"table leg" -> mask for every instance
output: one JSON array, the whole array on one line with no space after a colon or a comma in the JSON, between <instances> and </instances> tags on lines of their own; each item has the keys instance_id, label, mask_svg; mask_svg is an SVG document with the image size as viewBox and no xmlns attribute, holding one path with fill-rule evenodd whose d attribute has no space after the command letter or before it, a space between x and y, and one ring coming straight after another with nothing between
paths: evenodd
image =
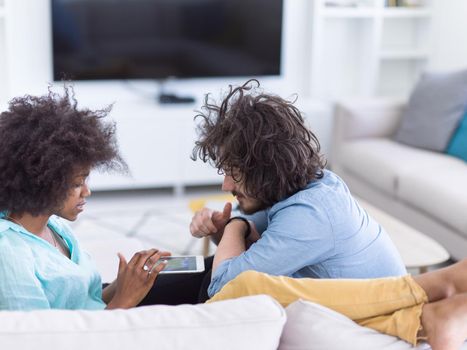
<instances>
[{"instance_id":1,"label":"table leg","mask_svg":"<svg viewBox=\"0 0 467 350\"><path fill-rule=\"evenodd\" d=\"M421 267L419 268L419 272L420 274L428 272L428 267L426 266Z\"/></svg>"},{"instance_id":2,"label":"table leg","mask_svg":"<svg viewBox=\"0 0 467 350\"><path fill-rule=\"evenodd\" d=\"M204 257L210 256L209 255L210 242L210 238L209 236L205 236L203 239L203 248L202 253Z\"/></svg>"}]
</instances>

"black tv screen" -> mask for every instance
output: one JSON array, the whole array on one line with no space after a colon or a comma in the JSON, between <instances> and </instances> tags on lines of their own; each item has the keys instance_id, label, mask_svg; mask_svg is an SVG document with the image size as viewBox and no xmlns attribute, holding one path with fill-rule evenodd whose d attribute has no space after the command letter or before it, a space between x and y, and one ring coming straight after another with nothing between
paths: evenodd
<instances>
[{"instance_id":1,"label":"black tv screen","mask_svg":"<svg viewBox=\"0 0 467 350\"><path fill-rule=\"evenodd\" d=\"M280 75L283 0L52 0L53 60L54 79L92 80L109 79L163 79L169 77L190 78L203 77L259 76Z\"/></svg>"}]
</instances>

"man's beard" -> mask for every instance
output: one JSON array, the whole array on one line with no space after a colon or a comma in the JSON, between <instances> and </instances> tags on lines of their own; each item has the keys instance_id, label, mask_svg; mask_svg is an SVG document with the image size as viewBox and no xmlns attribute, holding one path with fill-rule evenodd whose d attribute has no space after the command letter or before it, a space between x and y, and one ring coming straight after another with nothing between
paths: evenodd
<instances>
[{"instance_id":1,"label":"man's beard","mask_svg":"<svg viewBox=\"0 0 467 350\"><path fill-rule=\"evenodd\" d=\"M248 215L251 215L255 213L263 210L267 208L267 205L257 200L253 201L250 200L254 199L250 197L246 197L246 196L235 191L231 191L232 195L237 198L238 204L238 209L239 207L241 213ZM244 207L241 203L241 199L248 201L248 204L253 204L247 208ZM240 201L238 198L239 194L240 196Z\"/></svg>"}]
</instances>

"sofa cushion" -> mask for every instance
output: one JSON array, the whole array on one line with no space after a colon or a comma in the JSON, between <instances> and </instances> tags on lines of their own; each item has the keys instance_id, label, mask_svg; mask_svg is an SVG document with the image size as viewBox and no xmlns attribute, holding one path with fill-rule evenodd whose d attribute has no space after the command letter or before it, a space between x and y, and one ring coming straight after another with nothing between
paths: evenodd
<instances>
[{"instance_id":1,"label":"sofa cushion","mask_svg":"<svg viewBox=\"0 0 467 350\"><path fill-rule=\"evenodd\" d=\"M434 151L444 152L454 131L458 124L467 106L467 70L447 73L427 73L423 75L412 93L407 107L403 113L401 124L395 136L396 141L412 146Z\"/></svg>"},{"instance_id":2,"label":"sofa cushion","mask_svg":"<svg viewBox=\"0 0 467 350\"><path fill-rule=\"evenodd\" d=\"M270 350L277 348L286 317L285 312L279 304L271 298L263 295L230 300L208 304L171 306L149 306L125 310L79 311L53 310L26 312L18 312L4 311L0 312L0 343L3 349L27 350L34 349L66 349L70 350L97 349L156 349L160 350L193 349L266 349Z\"/></svg>"},{"instance_id":3,"label":"sofa cushion","mask_svg":"<svg viewBox=\"0 0 467 350\"><path fill-rule=\"evenodd\" d=\"M369 138L345 142L340 149L339 159L342 167L349 172L381 191L392 196L397 196L398 180L403 174L413 172L422 167L434 166L437 167L447 167L456 162L456 159L439 153L418 149L401 144L386 138Z\"/></svg>"},{"instance_id":4,"label":"sofa cushion","mask_svg":"<svg viewBox=\"0 0 467 350\"><path fill-rule=\"evenodd\" d=\"M399 179L398 197L411 206L420 210L442 222L446 225L467 237L467 165L461 160L451 157L445 156L449 161L449 166L434 162L430 165L420 166L412 171L404 174Z\"/></svg>"},{"instance_id":5,"label":"sofa cushion","mask_svg":"<svg viewBox=\"0 0 467 350\"><path fill-rule=\"evenodd\" d=\"M346 350L350 349L367 350L405 350L414 349L410 344L395 337L383 334L369 328L362 327L357 324L345 316L323 306L306 301L300 300L286 307L287 321L280 341L279 350ZM421 344L415 349L430 349L429 345L425 344Z\"/></svg>"},{"instance_id":6,"label":"sofa cushion","mask_svg":"<svg viewBox=\"0 0 467 350\"><path fill-rule=\"evenodd\" d=\"M467 111L464 115L462 120L453 137L450 141L447 151L447 153L455 157L462 159L467 162Z\"/></svg>"}]
</instances>

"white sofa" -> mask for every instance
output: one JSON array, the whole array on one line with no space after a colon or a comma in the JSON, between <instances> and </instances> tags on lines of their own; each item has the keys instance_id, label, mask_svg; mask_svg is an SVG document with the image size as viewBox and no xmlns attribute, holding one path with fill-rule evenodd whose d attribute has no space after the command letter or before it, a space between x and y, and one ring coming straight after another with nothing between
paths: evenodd
<instances>
[{"instance_id":1,"label":"white sofa","mask_svg":"<svg viewBox=\"0 0 467 350\"><path fill-rule=\"evenodd\" d=\"M342 101L338 103L335 112L332 160L332 169L345 180L352 192L438 241L446 248L455 260L467 257L467 164L461 160L445 154L415 148L395 142L391 138L397 129L404 103L400 101L378 99L368 100L354 100Z\"/></svg>"},{"instance_id":2,"label":"white sofa","mask_svg":"<svg viewBox=\"0 0 467 350\"><path fill-rule=\"evenodd\" d=\"M207 304L171 306L149 306L126 310L98 311L78 311L56 310L25 312L0 312L0 348L7 350L53 350L57 349L78 350L110 349L114 350L139 349L178 350L207 350L211 349L240 350L250 349L255 350L353 350L405 350L412 349L411 345L394 337L381 334L373 330L359 326L344 316L322 306L304 301L297 301L284 310L277 302L265 295L259 295ZM417 349L430 349L426 344L421 344Z\"/></svg>"},{"instance_id":3,"label":"white sofa","mask_svg":"<svg viewBox=\"0 0 467 350\"><path fill-rule=\"evenodd\" d=\"M128 310L87 311L50 310L29 312L9 311L0 311L0 348L7 350L53 350L57 349L78 350L110 349L115 350L137 349L182 350L236 349L269 350L277 349L284 350L402 350L413 349L408 343L360 326L344 316L322 306L307 301L297 301L284 309L269 296L260 295L206 304L171 306L158 305L141 307ZM91 235L86 239L81 239L82 246L94 256L104 281L111 281L115 275L117 267L116 252L121 252L129 258L136 250L147 248L136 238L103 239ZM430 349L425 343L416 349ZM467 345L462 349L467 350Z\"/></svg>"}]
</instances>

